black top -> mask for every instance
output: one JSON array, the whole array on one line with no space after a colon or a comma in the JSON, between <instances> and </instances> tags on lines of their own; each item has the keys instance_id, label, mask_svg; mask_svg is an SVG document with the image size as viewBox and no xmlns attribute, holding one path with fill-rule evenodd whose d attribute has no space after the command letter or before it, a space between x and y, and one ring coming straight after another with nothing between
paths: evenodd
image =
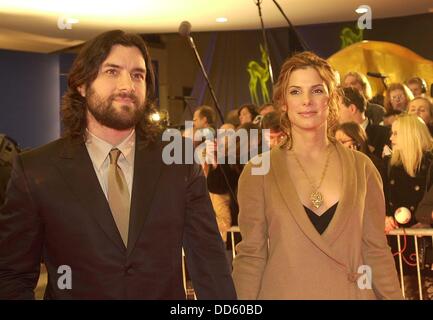
<instances>
[{"instance_id":1,"label":"black top","mask_svg":"<svg viewBox=\"0 0 433 320\"><path fill-rule=\"evenodd\" d=\"M419 170L416 172L415 177L409 176L402 165L391 166L390 161L390 157L386 157L387 173L386 180L384 182L385 189L384 187L387 209L386 215L393 216L396 210L401 207L405 207L411 211L411 220L403 226L410 227L417 223L415 215L416 210L425 193L430 189L433 183L433 153L427 151L423 156Z\"/></svg>"},{"instance_id":2,"label":"black top","mask_svg":"<svg viewBox=\"0 0 433 320\"><path fill-rule=\"evenodd\" d=\"M373 154L378 157L382 159L382 152L385 145L391 146L390 138L391 134L391 129L388 127L372 124L370 120L365 130L367 137L367 141L368 145L374 147Z\"/></svg>"},{"instance_id":3,"label":"black top","mask_svg":"<svg viewBox=\"0 0 433 320\"><path fill-rule=\"evenodd\" d=\"M304 206L304 208L309 218L316 229L319 233L320 234L321 234L325 231L333 217L337 208L338 202L333 205L333 206L329 208L321 215L320 216L316 214L310 209L308 207Z\"/></svg>"}]
</instances>

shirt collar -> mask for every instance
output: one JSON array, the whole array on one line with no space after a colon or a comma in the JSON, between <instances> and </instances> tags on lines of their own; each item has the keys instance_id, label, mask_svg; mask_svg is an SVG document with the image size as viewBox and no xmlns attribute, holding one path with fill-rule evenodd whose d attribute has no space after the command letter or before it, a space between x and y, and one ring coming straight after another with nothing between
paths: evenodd
<instances>
[{"instance_id":1,"label":"shirt collar","mask_svg":"<svg viewBox=\"0 0 433 320\"><path fill-rule=\"evenodd\" d=\"M102 169L101 168L104 162L107 158L110 152L114 148L118 148L121 152L120 157L125 159L128 164L132 166L134 158L135 134L135 128L125 139L116 146L114 146L102 139L98 137L88 130L86 130L87 135L86 144L87 147L92 156L93 161L98 169Z\"/></svg>"},{"instance_id":2,"label":"shirt collar","mask_svg":"<svg viewBox=\"0 0 433 320\"><path fill-rule=\"evenodd\" d=\"M367 127L369 123L369 119L366 117L364 121L361 123L361 127L365 130L366 130L366 126Z\"/></svg>"}]
</instances>

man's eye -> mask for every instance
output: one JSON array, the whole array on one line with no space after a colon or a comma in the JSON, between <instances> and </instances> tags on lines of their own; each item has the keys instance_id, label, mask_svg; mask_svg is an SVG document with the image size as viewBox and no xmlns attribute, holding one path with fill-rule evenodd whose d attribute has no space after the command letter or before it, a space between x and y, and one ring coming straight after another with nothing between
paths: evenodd
<instances>
[{"instance_id":1,"label":"man's eye","mask_svg":"<svg viewBox=\"0 0 433 320\"><path fill-rule=\"evenodd\" d=\"M110 69L106 70L106 73L110 75L116 75L117 74L117 70L115 69Z\"/></svg>"},{"instance_id":2,"label":"man's eye","mask_svg":"<svg viewBox=\"0 0 433 320\"><path fill-rule=\"evenodd\" d=\"M141 73L134 73L133 76L134 79L140 80L144 80L144 75Z\"/></svg>"}]
</instances>

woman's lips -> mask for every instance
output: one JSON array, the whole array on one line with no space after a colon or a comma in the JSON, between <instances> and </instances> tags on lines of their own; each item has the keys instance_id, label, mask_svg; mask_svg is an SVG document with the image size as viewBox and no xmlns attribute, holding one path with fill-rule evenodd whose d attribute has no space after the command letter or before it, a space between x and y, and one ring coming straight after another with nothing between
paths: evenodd
<instances>
[{"instance_id":1,"label":"woman's lips","mask_svg":"<svg viewBox=\"0 0 433 320\"><path fill-rule=\"evenodd\" d=\"M318 113L313 111L310 111L306 112L302 112L298 113L300 116L308 118L309 117L311 117L317 114Z\"/></svg>"}]
</instances>

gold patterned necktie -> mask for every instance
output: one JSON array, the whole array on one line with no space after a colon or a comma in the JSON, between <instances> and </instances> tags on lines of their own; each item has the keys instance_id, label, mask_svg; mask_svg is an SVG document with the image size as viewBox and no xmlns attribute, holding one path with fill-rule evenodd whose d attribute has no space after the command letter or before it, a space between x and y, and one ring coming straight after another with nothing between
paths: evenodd
<instances>
[{"instance_id":1,"label":"gold patterned necktie","mask_svg":"<svg viewBox=\"0 0 433 320\"><path fill-rule=\"evenodd\" d=\"M127 247L128 237L130 206L130 199L127 182L123 173L117 162L121 153L120 150L115 148L111 150L109 155L110 159L110 162L108 174L108 201L112 214L126 248Z\"/></svg>"}]
</instances>

